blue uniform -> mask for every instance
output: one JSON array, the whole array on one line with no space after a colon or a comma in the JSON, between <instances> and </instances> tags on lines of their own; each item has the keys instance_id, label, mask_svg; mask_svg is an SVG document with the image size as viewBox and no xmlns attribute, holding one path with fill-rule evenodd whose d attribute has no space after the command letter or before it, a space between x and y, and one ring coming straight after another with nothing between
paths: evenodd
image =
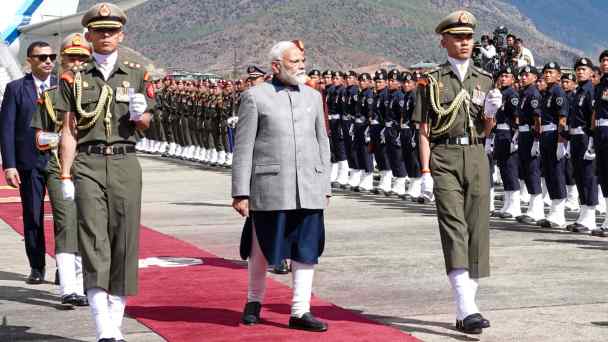
<instances>
[{"instance_id":1,"label":"blue uniform","mask_svg":"<svg viewBox=\"0 0 608 342\"><path fill-rule=\"evenodd\" d=\"M584 155L588 145L592 125L591 124L593 110L594 92L592 83L590 80L580 84L572 99L568 121L570 129L571 159L573 166L573 175L578 189L580 204L588 206L594 206L598 204L598 193L597 178L594 172L594 161L584 160Z\"/></svg>"},{"instance_id":2,"label":"blue uniform","mask_svg":"<svg viewBox=\"0 0 608 342\"><path fill-rule=\"evenodd\" d=\"M385 171L390 170L390 166L387 155L386 150L385 137L383 136L384 122L384 118L385 112L389 104L389 93L388 88L384 88L383 90L376 94L373 115L370 124L371 140L373 147L374 155L379 171Z\"/></svg>"},{"instance_id":3,"label":"blue uniform","mask_svg":"<svg viewBox=\"0 0 608 342\"><path fill-rule=\"evenodd\" d=\"M403 155L400 134L400 122L401 114L405 107L405 94L400 90L394 90L389 92L390 98L388 108L386 108L384 122L385 127L384 131L384 135L387 145L387 151L390 167L394 177L402 178L407 176L403 159Z\"/></svg>"},{"instance_id":4,"label":"blue uniform","mask_svg":"<svg viewBox=\"0 0 608 342\"><path fill-rule=\"evenodd\" d=\"M358 99L359 88L356 84L345 88L342 99L342 105L343 109L342 116L342 126L344 138L345 149L347 157L349 168L357 170L357 169L361 169L358 163L353 146L355 134L354 125L355 112Z\"/></svg>"},{"instance_id":5,"label":"blue uniform","mask_svg":"<svg viewBox=\"0 0 608 342\"><path fill-rule=\"evenodd\" d=\"M358 170L365 170L366 174L373 171L373 160L368 148L370 140L369 124L371 116L373 118L374 100L374 93L372 88L368 88L360 92L356 99L355 114L354 129L355 137L354 135L353 150L357 162Z\"/></svg>"},{"instance_id":6,"label":"blue uniform","mask_svg":"<svg viewBox=\"0 0 608 342\"><path fill-rule=\"evenodd\" d=\"M542 126L541 145L541 160L542 170L545 177L548 192L551 199L565 199L567 195L565 174L566 160L565 158L558 160L557 157L559 118L568 116L568 100L565 93L558 83L549 86L544 95L541 110L541 122Z\"/></svg>"},{"instance_id":7,"label":"blue uniform","mask_svg":"<svg viewBox=\"0 0 608 342\"><path fill-rule=\"evenodd\" d=\"M542 194L541 181L541 171L540 158L531 156L531 149L536 135L533 131L534 123L534 118L541 117L541 109L542 95L536 86L533 84L523 89L520 98L520 104L518 113L519 121L519 142L518 154L520 162L520 176L524 181L530 195Z\"/></svg>"},{"instance_id":8,"label":"blue uniform","mask_svg":"<svg viewBox=\"0 0 608 342\"><path fill-rule=\"evenodd\" d=\"M332 163L336 163L347 159L344 142L343 132L341 122L341 118L342 104L340 100L343 87L339 87L331 85L327 90L327 95L326 99L328 107L330 132L330 146L332 154Z\"/></svg>"},{"instance_id":9,"label":"blue uniform","mask_svg":"<svg viewBox=\"0 0 608 342\"><path fill-rule=\"evenodd\" d=\"M516 191L520 190L519 179L519 161L517 152L511 152L511 143L516 128L515 123L518 116L519 104L519 95L511 86L502 88L502 93L503 103L496 114L495 144L494 156L500 171L505 191Z\"/></svg>"},{"instance_id":10,"label":"blue uniform","mask_svg":"<svg viewBox=\"0 0 608 342\"><path fill-rule=\"evenodd\" d=\"M404 105L401 109L401 132L400 134L403 158L407 174L411 178L420 178L421 175L418 146L418 133L414 124L412 117L416 102L416 91L412 91L404 94Z\"/></svg>"},{"instance_id":11,"label":"blue uniform","mask_svg":"<svg viewBox=\"0 0 608 342\"><path fill-rule=\"evenodd\" d=\"M568 155L566 160L565 173L566 184L569 186L575 186L576 184L574 176L573 164L570 155ZM567 91L565 93L568 100L568 110L571 111L573 106L575 93L574 91ZM570 146L570 139L568 142ZM569 112L569 118L571 114ZM568 140L570 137L568 134ZM569 124L569 119L568 120L568 126Z\"/></svg>"},{"instance_id":12,"label":"blue uniform","mask_svg":"<svg viewBox=\"0 0 608 342\"><path fill-rule=\"evenodd\" d=\"M595 100L594 104L594 108L596 115L596 128L594 134L594 142L596 153L596 159L597 173L601 187L604 196L608 196L608 75L604 75L594 91L594 96Z\"/></svg>"}]
</instances>

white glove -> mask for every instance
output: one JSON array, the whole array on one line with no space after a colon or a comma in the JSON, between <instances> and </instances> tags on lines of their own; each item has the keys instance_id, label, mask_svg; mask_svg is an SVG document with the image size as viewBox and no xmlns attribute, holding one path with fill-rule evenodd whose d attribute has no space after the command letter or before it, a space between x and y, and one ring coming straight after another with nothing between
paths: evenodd
<instances>
[{"instance_id":1,"label":"white glove","mask_svg":"<svg viewBox=\"0 0 608 342\"><path fill-rule=\"evenodd\" d=\"M59 133L40 131L40 133L36 135L37 141L37 145L39 146L43 146L56 147L59 143L60 137L60 133Z\"/></svg>"},{"instance_id":2,"label":"white glove","mask_svg":"<svg viewBox=\"0 0 608 342\"><path fill-rule=\"evenodd\" d=\"M144 95L139 93L136 93L129 96L129 105L130 121L139 121L147 108L147 103L146 99Z\"/></svg>"},{"instance_id":3,"label":"white glove","mask_svg":"<svg viewBox=\"0 0 608 342\"><path fill-rule=\"evenodd\" d=\"M531 148L531 157L536 157L540 156L540 144L539 140L534 140L534 141Z\"/></svg>"},{"instance_id":4,"label":"white glove","mask_svg":"<svg viewBox=\"0 0 608 342\"><path fill-rule=\"evenodd\" d=\"M238 121L238 117L234 116L227 118L227 123L229 127L234 128L235 128Z\"/></svg>"},{"instance_id":5,"label":"white glove","mask_svg":"<svg viewBox=\"0 0 608 342\"><path fill-rule=\"evenodd\" d=\"M594 142L593 137L590 137L589 140L587 148L584 155L584 159L587 160L594 160L596 156L594 146Z\"/></svg>"},{"instance_id":6,"label":"white glove","mask_svg":"<svg viewBox=\"0 0 608 342\"><path fill-rule=\"evenodd\" d=\"M571 155L570 144L570 142L565 143L566 146L565 153L564 157L567 159L570 159Z\"/></svg>"},{"instance_id":7,"label":"white glove","mask_svg":"<svg viewBox=\"0 0 608 342\"><path fill-rule=\"evenodd\" d=\"M493 136L491 137L487 137L485 140L485 146L484 144L485 153L488 155L492 155L494 146L494 138Z\"/></svg>"},{"instance_id":8,"label":"white glove","mask_svg":"<svg viewBox=\"0 0 608 342\"><path fill-rule=\"evenodd\" d=\"M517 152L518 148L518 134L517 130L514 134L512 139L511 140L510 148L510 152L513 153Z\"/></svg>"},{"instance_id":9,"label":"white glove","mask_svg":"<svg viewBox=\"0 0 608 342\"><path fill-rule=\"evenodd\" d=\"M386 139L385 132L386 128L382 128L382 130L380 132L380 140L381 144L386 144Z\"/></svg>"},{"instance_id":10,"label":"white glove","mask_svg":"<svg viewBox=\"0 0 608 342\"><path fill-rule=\"evenodd\" d=\"M73 201L75 198L75 188L73 183L72 180L68 179L64 179L62 180L61 181L61 188L64 200L68 200Z\"/></svg>"},{"instance_id":11,"label":"white glove","mask_svg":"<svg viewBox=\"0 0 608 342\"><path fill-rule=\"evenodd\" d=\"M567 152L566 145L567 144L559 142L561 143L558 143L557 148L556 154L557 160L559 160L563 159L566 155Z\"/></svg>"},{"instance_id":12,"label":"white glove","mask_svg":"<svg viewBox=\"0 0 608 342\"><path fill-rule=\"evenodd\" d=\"M421 181L421 189L422 197L429 199L429 200L433 198L433 190L434 182L432 177L430 173L426 172L422 174Z\"/></svg>"},{"instance_id":13,"label":"white glove","mask_svg":"<svg viewBox=\"0 0 608 342\"><path fill-rule=\"evenodd\" d=\"M496 113L502 104L502 93L497 89L491 89L488 93L485 99L484 106L484 113L487 118L494 118Z\"/></svg>"}]
</instances>

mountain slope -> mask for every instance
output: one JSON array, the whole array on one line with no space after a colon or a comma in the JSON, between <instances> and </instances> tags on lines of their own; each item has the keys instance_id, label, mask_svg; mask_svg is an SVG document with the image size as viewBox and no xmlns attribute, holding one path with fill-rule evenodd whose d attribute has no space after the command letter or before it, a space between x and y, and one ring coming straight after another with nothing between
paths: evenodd
<instances>
[{"instance_id":1,"label":"mountain slope","mask_svg":"<svg viewBox=\"0 0 608 342\"><path fill-rule=\"evenodd\" d=\"M583 51L594 59L600 52L608 47L608 26L604 25L605 17L608 12L608 1L602 0L568 1L542 0L506 0L517 8L521 12L534 21L541 31L551 37Z\"/></svg>"},{"instance_id":2,"label":"mountain slope","mask_svg":"<svg viewBox=\"0 0 608 342\"><path fill-rule=\"evenodd\" d=\"M532 22L511 5L497 0L362 0L358 1L344 0L151 0L129 12L126 44L163 66L228 73L233 69L235 56L238 71L242 71L246 65L253 63L267 65L266 54L271 45L278 40L302 39L305 43L310 67L347 69L388 60L405 66L425 59L440 61L445 59L445 53L439 47L439 38L434 33L435 24L445 15L456 8L468 7L480 20L479 32L492 32L497 25L507 25L516 35L521 35L540 61L552 58L569 64L573 57L583 52L552 40L537 30ZM81 10L95 1L81 1Z\"/></svg>"}]
</instances>

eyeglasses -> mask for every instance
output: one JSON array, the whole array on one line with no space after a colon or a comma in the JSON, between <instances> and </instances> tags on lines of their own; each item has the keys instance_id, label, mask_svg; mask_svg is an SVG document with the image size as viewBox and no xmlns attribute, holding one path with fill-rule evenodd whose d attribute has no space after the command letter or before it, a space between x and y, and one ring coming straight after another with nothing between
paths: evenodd
<instances>
[{"instance_id":1,"label":"eyeglasses","mask_svg":"<svg viewBox=\"0 0 608 342\"><path fill-rule=\"evenodd\" d=\"M57 58L57 54L40 54L38 55L32 55L29 57L38 59L40 62L44 62L48 59L50 59L51 62L55 62L56 58Z\"/></svg>"}]
</instances>

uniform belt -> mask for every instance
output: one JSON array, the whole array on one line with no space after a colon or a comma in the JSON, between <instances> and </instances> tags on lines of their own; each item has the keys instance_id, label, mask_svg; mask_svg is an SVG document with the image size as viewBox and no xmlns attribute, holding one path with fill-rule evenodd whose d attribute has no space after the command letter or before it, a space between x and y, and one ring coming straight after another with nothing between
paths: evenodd
<instances>
[{"instance_id":1,"label":"uniform belt","mask_svg":"<svg viewBox=\"0 0 608 342\"><path fill-rule=\"evenodd\" d=\"M596 120L596 126L600 127L604 127L608 126L608 119L601 118L601 119Z\"/></svg>"},{"instance_id":2,"label":"uniform belt","mask_svg":"<svg viewBox=\"0 0 608 342\"><path fill-rule=\"evenodd\" d=\"M389 122L385 122L385 126L386 128L390 128L394 126L397 123L393 121L387 121Z\"/></svg>"},{"instance_id":3,"label":"uniform belt","mask_svg":"<svg viewBox=\"0 0 608 342\"><path fill-rule=\"evenodd\" d=\"M570 128L569 130L569 134L572 135L581 135L585 133L582 127L578 127L574 128Z\"/></svg>"},{"instance_id":4,"label":"uniform belt","mask_svg":"<svg viewBox=\"0 0 608 342\"><path fill-rule=\"evenodd\" d=\"M134 145L79 145L77 151L90 154L98 154L107 156L110 155L122 154L135 153L136 150Z\"/></svg>"},{"instance_id":5,"label":"uniform belt","mask_svg":"<svg viewBox=\"0 0 608 342\"><path fill-rule=\"evenodd\" d=\"M366 120L365 118L356 118L355 121L355 123L359 124L363 124L367 121Z\"/></svg>"},{"instance_id":6,"label":"uniform belt","mask_svg":"<svg viewBox=\"0 0 608 342\"><path fill-rule=\"evenodd\" d=\"M557 129L557 125L552 123L544 125L542 125L542 132L547 132L556 131Z\"/></svg>"},{"instance_id":7,"label":"uniform belt","mask_svg":"<svg viewBox=\"0 0 608 342\"><path fill-rule=\"evenodd\" d=\"M497 124L496 127L497 130L510 130L511 128L509 124L505 123L500 123L502 124Z\"/></svg>"},{"instance_id":8,"label":"uniform belt","mask_svg":"<svg viewBox=\"0 0 608 342\"><path fill-rule=\"evenodd\" d=\"M354 118L354 116L349 114L345 114L344 116L343 114L342 120L353 120Z\"/></svg>"},{"instance_id":9,"label":"uniform belt","mask_svg":"<svg viewBox=\"0 0 608 342\"><path fill-rule=\"evenodd\" d=\"M529 132L530 130L530 126L528 125L522 125L518 126L519 133L520 132Z\"/></svg>"},{"instance_id":10,"label":"uniform belt","mask_svg":"<svg viewBox=\"0 0 608 342\"><path fill-rule=\"evenodd\" d=\"M340 119L340 114L331 114L327 116L330 118L328 119L332 120L336 120Z\"/></svg>"},{"instance_id":11,"label":"uniform belt","mask_svg":"<svg viewBox=\"0 0 608 342\"><path fill-rule=\"evenodd\" d=\"M405 124L401 124L401 129L409 129L410 127L409 125L404 123Z\"/></svg>"},{"instance_id":12,"label":"uniform belt","mask_svg":"<svg viewBox=\"0 0 608 342\"><path fill-rule=\"evenodd\" d=\"M432 141L432 143L436 144L457 145L462 145L481 144L482 140L478 138L476 139L471 139L471 138L467 136L463 136L461 137L451 137L439 138Z\"/></svg>"},{"instance_id":13,"label":"uniform belt","mask_svg":"<svg viewBox=\"0 0 608 342\"><path fill-rule=\"evenodd\" d=\"M381 123L377 120L371 120L370 123L372 125L378 125Z\"/></svg>"}]
</instances>

